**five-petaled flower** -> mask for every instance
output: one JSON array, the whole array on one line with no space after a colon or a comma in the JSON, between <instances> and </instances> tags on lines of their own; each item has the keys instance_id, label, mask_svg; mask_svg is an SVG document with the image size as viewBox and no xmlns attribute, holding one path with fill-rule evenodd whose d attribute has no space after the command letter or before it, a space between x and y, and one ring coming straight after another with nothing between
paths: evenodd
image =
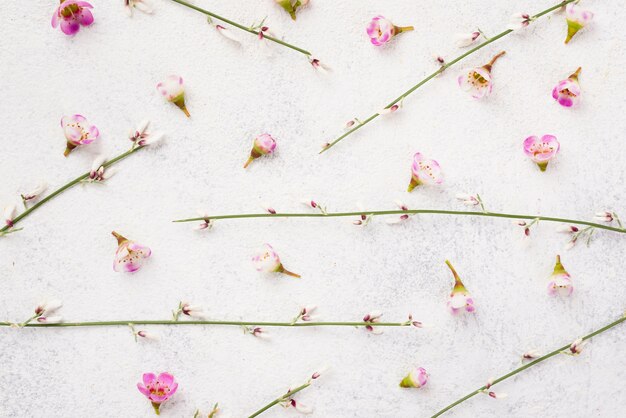
<instances>
[{"instance_id":1,"label":"five-petaled flower","mask_svg":"<svg viewBox=\"0 0 626 418\"><path fill-rule=\"evenodd\" d=\"M459 85L462 90L468 92L474 99L481 99L491 93L493 87L491 71L493 65L496 61L498 59L506 53L502 51L494 56L491 61L483 66L464 71L461 75L459 75L457 80Z\"/></svg>"},{"instance_id":2,"label":"five-petaled flower","mask_svg":"<svg viewBox=\"0 0 626 418\"><path fill-rule=\"evenodd\" d=\"M53 28L60 26L63 33L67 35L75 35L80 30L80 26L89 26L94 22L94 18L90 10L94 7L89 3L85 1L69 0L65 0L57 7L52 17L51 23Z\"/></svg>"},{"instance_id":3,"label":"five-petaled flower","mask_svg":"<svg viewBox=\"0 0 626 418\"><path fill-rule=\"evenodd\" d=\"M581 91L578 77L581 71L581 67L577 67L579 68L566 79L559 81L552 91L552 96L562 107L570 107L577 106L581 100Z\"/></svg>"},{"instance_id":4,"label":"five-petaled flower","mask_svg":"<svg viewBox=\"0 0 626 418\"><path fill-rule=\"evenodd\" d=\"M276 147L276 140L269 134L265 133L256 137L253 142L253 146L251 150L250 155L248 159L244 165L244 168L247 168L251 162L260 157L264 155L271 154L273 153Z\"/></svg>"},{"instance_id":5,"label":"five-petaled flower","mask_svg":"<svg viewBox=\"0 0 626 418\"><path fill-rule=\"evenodd\" d=\"M525 139L523 145L524 153L534 162L535 162L541 171L546 171L549 161L556 156L560 149L560 145L556 137L552 135L544 135L540 138L537 136L531 136Z\"/></svg>"},{"instance_id":6,"label":"five-petaled flower","mask_svg":"<svg viewBox=\"0 0 626 418\"><path fill-rule=\"evenodd\" d=\"M151 251L149 247L137 243L126 238L114 231L111 233L118 240L118 248L116 252L113 267L115 272L134 272L140 269L143 265L145 259L151 256Z\"/></svg>"},{"instance_id":7,"label":"five-petaled flower","mask_svg":"<svg viewBox=\"0 0 626 418\"><path fill-rule=\"evenodd\" d=\"M551 296L561 295L562 296L570 296L574 289L570 274L566 271L561 263L560 255L556 255L556 261L553 272L550 277L549 276L550 281L548 285L548 294Z\"/></svg>"},{"instance_id":8,"label":"five-petaled flower","mask_svg":"<svg viewBox=\"0 0 626 418\"><path fill-rule=\"evenodd\" d=\"M99 137L99 131L97 127L89 124L87 120L84 116L77 114L70 116L63 116L61 120L61 127L63 128L65 137L67 142L64 154L67 157L73 149L79 146L90 144Z\"/></svg>"},{"instance_id":9,"label":"five-petaled flower","mask_svg":"<svg viewBox=\"0 0 626 418\"><path fill-rule=\"evenodd\" d=\"M376 46L380 46L389 42L395 36L403 32L414 30L413 26L401 27L396 26L389 20L380 15L373 18L366 27L366 31L372 44Z\"/></svg>"},{"instance_id":10,"label":"five-petaled flower","mask_svg":"<svg viewBox=\"0 0 626 418\"><path fill-rule=\"evenodd\" d=\"M414 156L411 168L412 174L410 182L407 191L410 192L416 187L423 184L441 184L443 181L443 177L439 163L435 160L425 158L424 155L418 152Z\"/></svg>"},{"instance_id":11,"label":"five-petaled flower","mask_svg":"<svg viewBox=\"0 0 626 418\"><path fill-rule=\"evenodd\" d=\"M420 388L426 385L428 381L429 375L423 367L419 367L411 370L402 380L399 385L400 387L405 388Z\"/></svg>"},{"instance_id":12,"label":"five-petaled flower","mask_svg":"<svg viewBox=\"0 0 626 418\"><path fill-rule=\"evenodd\" d=\"M447 303L448 308L452 314L458 314L464 310L471 313L475 311L474 303L473 299L468 291L465 287L456 271L448 259L445 262L450 269L454 277L455 283Z\"/></svg>"},{"instance_id":13,"label":"five-petaled flower","mask_svg":"<svg viewBox=\"0 0 626 418\"><path fill-rule=\"evenodd\" d=\"M589 11L584 9L578 5L574 3L569 3L566 7L565 13L568 29L567 36L565 40L565 44L569 43L569 42L576 33L585 26L591 21L594 15L593 13Z\"/></svg>"},{"instance_id":14,"label":"five-petaled flower","mask_svg":"<svg viewBox=\"0 0 626 418\"><path fill-rule=\"evenodd\" d=\"M178 386L173 375L166 373L161 373L157 376L153 373L144 373L142 377L143 382L138 383L137 386L138 390L150 400L156 414L160 416L160 410L161 404L168 400L172 396L176 393Z\"/></svg>"},{"instance_id":15,"label":"five-petaled flower","mask_svg":"<svg viewBox=\"0 0 626 418\"><path fill-rule=\"evenodd\" d=\"M174 104L182 110L188 118L190 115L186 107L185 100L185 88L183 78L177 75L169 75L163 82L159 82L156 86L158 90L166 99L168 101Z\"/></svg>"},{"instance_id":16,"label":"five-petaled flower","mask_svg":"<svg viewBox=\"0 0 626 418\"><path fill-rule=\"evenodd\" d=\"M282 273L299 279L301 276L284 268L279 256L270 244L265 243L261 249L252 257L252 261L257 271L269 273Z\"/></svg>"}]
</instances>

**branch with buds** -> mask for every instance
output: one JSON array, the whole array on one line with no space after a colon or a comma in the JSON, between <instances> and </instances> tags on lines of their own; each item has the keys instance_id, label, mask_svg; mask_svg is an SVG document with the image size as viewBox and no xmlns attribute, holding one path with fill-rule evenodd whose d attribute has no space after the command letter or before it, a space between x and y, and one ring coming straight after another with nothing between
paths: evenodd
<instances>
[{"instance_id":1,"label":"branch with buds","mask_svg":"<svg viewBox=\"0 0 626 418\"><path fill-rule=\"evenodd\" d=\"M81 183L91 183L102 182L111 176L112 172L106 170L132 154L150 145L154 144L162 138L162 134L149 134L145 131L147 127L147 123L143 123L136 132L144 135L141 139L130 137L130 139L133 143L131 149L107 161L99 156L95 161L90 171L72 180L41 199L30 207L26 207L26 202L40 196L46 188L37 188L38 193L33 196L33 193L21 196L24 202L25 210L16 216L16 210L15 206L11 206L5 210L4 216L5 226L0 229L0 237L20 230L23 228L15 228L15 225L47 202L69 189Z\"/></svg>"},{"instance_id":2,"label":"branch with buds","mask_svg":"<svg viewBox=\"0 0 626 418\"><path fill-rule=\"evenodd\" d=\"M448 68L459 62L483 48L513 32L513 29L507 29L502 32L490 38L485 37L480 31L474 32L470 37L471 41L468 45L475 42L481 34L485 38L485 42L482 43L453 59L444 63L439 62L439 68L395 99L385 107L383 111L375 113L369 117L361 121L346 132L331 142L325 144L320 153L320 154L326 151L345 138L362 128L381 115L392 112L394 107L397 111L397 105L411 94L429 81L442 73ZM577 0L565 0L543 11L524 19L525 25L527 25L541 17L562 7Z\"/></svg>"},{"instance_id":3,"label":"branch with buds","mask_svg":"<svg viewBox=\"0 0 626 418\"><path fill-rule=\"evenodd\" d=\"M579 355L586 341L626 321L626 314L615 321L608 324L592 332L587 335L576 340L572 343L563 346L544 355L540 356L534 351L526 353L521 357L525 360L530 360L529 362L502 376L495 379L489 379L486 385L479 388L442 409L433 415L431 418L439 417L456 406L462 403L478 394L484 393L493 398L502 398L506 396L505 394L499 394L490 390L492 386L505 380L531 367L559 354Z\"/></svg>"},{"instance_id":4,"label":"branch with buds","mask_svg":"<svg viewBox=\"0 0 626 418\"><path fill-rule=\"evenodd\" d=\"M276 405L280 405L286 408L289 407L294 407L299 412L305 414L311 413L312 409L303 405L292 397L296 394L312 385L313 381L319 378L321 374L315 371L307 382L293 389L290 389L284 394L250 415L248 418L253 418L260 415Z\"/></svg>"}]
</instances>

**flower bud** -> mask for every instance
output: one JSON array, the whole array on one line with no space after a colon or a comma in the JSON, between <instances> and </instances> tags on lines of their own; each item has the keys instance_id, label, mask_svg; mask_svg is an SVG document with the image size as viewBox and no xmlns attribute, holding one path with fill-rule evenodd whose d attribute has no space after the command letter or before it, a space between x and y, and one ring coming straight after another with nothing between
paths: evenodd
<instances>
[{"instance_id":1,"label":"flower bud","mask_svg":"<svg viewBox=\"0 0 626 418\"><path fill-rule=\"evenodd\" d=\"M565 40L565 44L569 43L569 42L576 33L585 26L591 21L594 15L593 13L589 11L584 9L580 6L574 3L569 3L566 7L565 13L568 29L567 36Z\"/></svg>"},{"instance_id":2,"label":"flower bud","mask_svg":"<svg viewBox=\"0 0 626 418\"><path fill-rule=\"evenodd\" d=\"M405 388L420 388L426 385L428 381L429 376L425 369L421 367L412 370L403 378L399 385L400 387Z\"/></svg>"},{"instance_id":3,"label":"flower bud","mask_svg":"<svg viewBox=\"0 0 626 418\"><path fill-rule=\"evenodd\" d=\"M456 271L448 259L446 262L454 277L455 283L447 303L448 308L452 314L458 314L464 310L472 314L475 310L473 299L465 287Z\"/></svg>"},{"instance_id":4,"label":"flower bud","mask_svg":"<svg viewBox=\"0 0 626 418\"><path fill-rule=\"evenodd\" d=\"M183 79L177 75L169 75L164 81L157 84L157 89L166 99L168 101L174 104L182 110L187 117L191 117L186 107L185 100L185 91Z\"/></svg>"},{"instance_id":5,"label":"flower bud","mask_svg":"<svg viewBox=\"0 0 626 418\"><path fill-rule=\"evenodd\" d=\"M548 293L550 296L554 296L558 295L563 296L569 296L573 293L574 287L570 276L561 263L560 255L557 255L554 270L551 276L549 277L550 281L548 285Z\"/></svg>"},{"instance_id":6,"label":"flower bud","mask_svg":"<svg viewBox=\"0 0 626 418\"><path fill-rule=\"evenodd\" d=\"M246 169L250 163L254 160L264 155L271 154L273 153L276 147L276 142L274 138L269 134L262 134L255 138L253 142L253 146L251 151L250 156L244 166Z\"/></svg>"},{"instance_id":7,"label":"flower bud","mask_svg":"<svg viewBox=\"0 0 626 418\"><path fill-rule=\"evenodd\" d=\"M481 33L478 31L473 31L475 32L467 33L460 33L456 35L456 42L457 46L461 48L470 46L471 45L480 37Z\"/></svg>"},{"instance_id":8,"label":"flower bud","mask_svg":"<svg viewBox=\"0 0 626 418\"><path fill-rule=\"evenodd\" d=\"M380 46L390 42L393 37L401 33L414 30L414 26L400 27L396 26L389 20L380 15L373 18L366 27L366 31L372 44L376 46Z\"/></svg>"},{"instance_id":9,"label":"flower bud","mask_svg":"<svg viewBox=\"0 0 626 418\"><path fill-rule=\"evenodd\" d=\"M268 273L282 273L299 279L301 276L285 269L278 255L271 245L266 243L262 248L258 250L256 254L252 257L252 261L257 271Z\"/></svg>"}]
</instances>

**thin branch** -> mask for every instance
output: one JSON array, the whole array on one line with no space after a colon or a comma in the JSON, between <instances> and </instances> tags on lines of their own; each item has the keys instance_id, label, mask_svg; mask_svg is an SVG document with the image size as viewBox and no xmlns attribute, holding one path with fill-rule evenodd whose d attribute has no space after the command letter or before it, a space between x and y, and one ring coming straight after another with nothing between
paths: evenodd
<instances>
[{"instance_id":1,"label":"thin branch","mask_svg":"<svg viewBox=\"0 0 626 418\"><path fill-rule=\"evenodd\" d=\"M291 398L295 394L305 389L311 385L310 381L294 389L289 391L285 394L271 402L266 405L249 416L248 418L253 418L258 416L279 403L284 402Z\"/></svg>"},{"instance_id":2,"label":"thin branch","mask_svg":"<svg viewBox=\"0 0 626 418\"><path fill-rule=\"evenodd\" d=\"M69 322L51 324L39 323L25 323L22 327L31 328L49 328L82 327L114 326L143 325L162 325L166 326L173 325L177 326L182 325L211 325L234 326L253 326L276 327L316 327L329 326L334 327L339 326L362 327L372 326L377 327L407 327L412 325L411 321L401 322L364 322L360 321L356 322L299 322L295 323L289 322L275 322L233 321L207 320L181 321L169 320L120 320L116 321ZM9 322L0 322L0 327L15 326L22 326Z\"/></svg>"}]
</instances>

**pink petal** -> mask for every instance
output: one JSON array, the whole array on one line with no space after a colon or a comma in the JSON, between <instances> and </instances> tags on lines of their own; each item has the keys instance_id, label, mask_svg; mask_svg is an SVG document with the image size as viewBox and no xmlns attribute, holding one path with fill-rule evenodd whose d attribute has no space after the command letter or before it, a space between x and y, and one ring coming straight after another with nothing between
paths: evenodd
<instances>
[{"instance_id":1,"label":"pink petal","mask_svg":"<svg viewBox=\"0 0 626 418\"><path fill-rule=\"evenodd\" d=\"M174 382L174 376L169 373L162 373L158 376L157 380L161 383L167 386L171 386Z\"/></svg>"},{"instance_id":2,"label":"pink petal","mask_svg":"<svg viewBox=\"0 0 626 418\"><path fill-rule=\"evenodd\" d=\"M153 373L144 373L142 377L143 382L145 386L147 386L152 383L156 380L156 375Z\"/></svg>"},{"instance_id":3,"label":"pink petal","mask_svg":"<svg viewBox=\"0 0 626 418\"><path fill-rule=\"evenodd\" d=\"M60 24L62 32L69 36L76 34L79 30L80 29L80 25L76 19L68 19L70 20L63 19Z\"/></svg>"},{"instance_id":4,"label":"pink petal","mask_svg":"<svg viewBox=\"0 0 626 418\"><path fill-rule=\"evenodd\" d=\"M148 397L150 397L150 391L140 383L137 383L137 387L140 392L144 395Z\"/></svg>"},{"instance_id":5,"label":"pink petal","mask_svg":"<svg viewBox=\"0 0 626 418\"><path fill-rule=\"evenodd\" d=\"M57 8L54 13L51 20L51 24L53 28L57 28L59 23L59 12L58 8Z\"/></svg>"},{"instance_id":6,"label":"pink petal","mask_svg":"<svg viewBox=\"0 0 626 418\"><path fill-rule=\"evenodd\" d=\"M93 140L97 139L99 136L99 131L97 127L93 125L91 126L90 126L88 131L89 135L89 138Z\"/></svg>"},{"instance_id":7,"label":"pink petal","mask_svg":"<svg viewBox=\"0 0 626 418\"><path fill-rule=\"evenodd\" d=\"M94 18L90 10L86 9L82 9L79 15L78 14L78 19L81 25L83 26L87 26L91 25L94 21Z\"/></svg>"}]
</instances>

